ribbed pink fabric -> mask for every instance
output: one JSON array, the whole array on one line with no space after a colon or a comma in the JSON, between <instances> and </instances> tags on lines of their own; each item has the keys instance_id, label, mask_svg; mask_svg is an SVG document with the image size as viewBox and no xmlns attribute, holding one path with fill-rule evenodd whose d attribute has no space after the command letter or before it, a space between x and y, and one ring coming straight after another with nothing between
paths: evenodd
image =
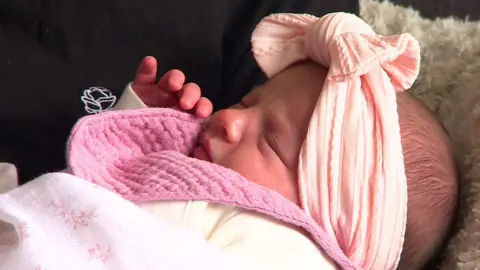
<instances>
[{"instance_id":1,"label":"ribbed pink fabric","mask_svg":"<svg viewBox=\"0 0 480 270\"><path fill-rule=\"evenodd\" d=\"M316 220L352 261L356 265L363 269L376 270L395 269L398 264L405 236L407 205L407 188L396 102L396 92L410 88L419 73L420 49L418 43L410 34L404 34L384 37L376 34L364 21L354 15L343 13L333 13L320 18L308 15L286 14L274 14L261 21L252 35L253 52L258 64L270 78L297 61L308 59L313 60L330 69L310 122L307 136L301 151L299 167L300 194L304 210Z\"/></svg>"}]
</instances>

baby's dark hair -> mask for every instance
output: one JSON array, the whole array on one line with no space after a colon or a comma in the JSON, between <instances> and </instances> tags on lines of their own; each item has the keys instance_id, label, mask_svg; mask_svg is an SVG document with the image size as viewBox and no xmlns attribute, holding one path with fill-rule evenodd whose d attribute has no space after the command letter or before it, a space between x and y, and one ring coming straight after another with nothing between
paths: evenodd
<instances>
[{"instance_id":1,"label":"baby's dark hair","mask_svg":"<svg viewBox=\"0 0 480 270\"><path fill-rule=\"evenodd\" d=\"M450 139L437 118L423 103L408 92L397 94L397 100L405 167L408 186L408 203L406 236L398 269L413 270L422 268L438 253L448 233L454 219L457 206L458 188L458 176Z\"/></svg>"}]
</instances>

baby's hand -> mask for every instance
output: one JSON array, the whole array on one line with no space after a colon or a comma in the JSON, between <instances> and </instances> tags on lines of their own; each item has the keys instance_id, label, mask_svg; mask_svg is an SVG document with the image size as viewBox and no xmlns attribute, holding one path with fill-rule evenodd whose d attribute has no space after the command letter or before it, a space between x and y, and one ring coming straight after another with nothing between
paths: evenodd
<instances>
[{"instance_id":1,"label":"baby's hand","mask_svg":"<svg viewBox=\"0 0 480 270\"><path fill-rule=\"evenodd\" d=\"M213 106L210 100L201 96L201 89L196 83L189 83L185 84L185 74L179 70L169 70L156 84L157 60L153 57L147 55L141 62L137 70L136 76L131 86L134 91L147 106L152 107L176 107L182 110L190 111L199 117L207 117L212 114Z\"/></svg>"}]
</instances>

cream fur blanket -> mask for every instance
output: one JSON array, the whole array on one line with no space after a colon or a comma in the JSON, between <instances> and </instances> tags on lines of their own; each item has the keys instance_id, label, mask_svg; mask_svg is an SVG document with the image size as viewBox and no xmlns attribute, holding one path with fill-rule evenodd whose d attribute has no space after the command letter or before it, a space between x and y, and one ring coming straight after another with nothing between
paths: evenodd
<instances>
[{"instance_id":1,"label":"cream fur blanket","mask_svg":"<svg viewBox=\"0 0 480 270\"><path fill-rule=\"evenodd\" d=\"M420 75L411 91L426 103L440 118L453 139L455 144L457 157L462 175L460 187L461 191L460 214L457 221L455 234L449 242L440 268L447 270L458 269L466 270L475 269L480 269L480 22L474 22L450 18L431 20L424 19L414 9L397 6L387 2L379 2L371 0L360 0L361 8L361 16L378 34L397 34L403 32L409 32L418 39L422 48L422 59Z\"/></svg>"}]
</instances>

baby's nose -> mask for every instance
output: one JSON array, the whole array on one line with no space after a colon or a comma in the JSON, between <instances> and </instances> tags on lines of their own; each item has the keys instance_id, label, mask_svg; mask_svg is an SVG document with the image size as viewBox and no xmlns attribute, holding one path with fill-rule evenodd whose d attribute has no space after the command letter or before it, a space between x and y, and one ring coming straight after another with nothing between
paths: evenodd
<instances>
[{"instance_id":1,"label":"baby's nose","mask_svg":"<svg viewBox=\"0 0 480 270\"><path fill-rule=\"evenodd\" d=\"M216 123L218 131L223 138L225 140L229 143L237 143L242 138L246 124L248 118L244 110L240 109L227 109L219 111L215 114L214 120Z\"/></svg>"}]
</instances>

